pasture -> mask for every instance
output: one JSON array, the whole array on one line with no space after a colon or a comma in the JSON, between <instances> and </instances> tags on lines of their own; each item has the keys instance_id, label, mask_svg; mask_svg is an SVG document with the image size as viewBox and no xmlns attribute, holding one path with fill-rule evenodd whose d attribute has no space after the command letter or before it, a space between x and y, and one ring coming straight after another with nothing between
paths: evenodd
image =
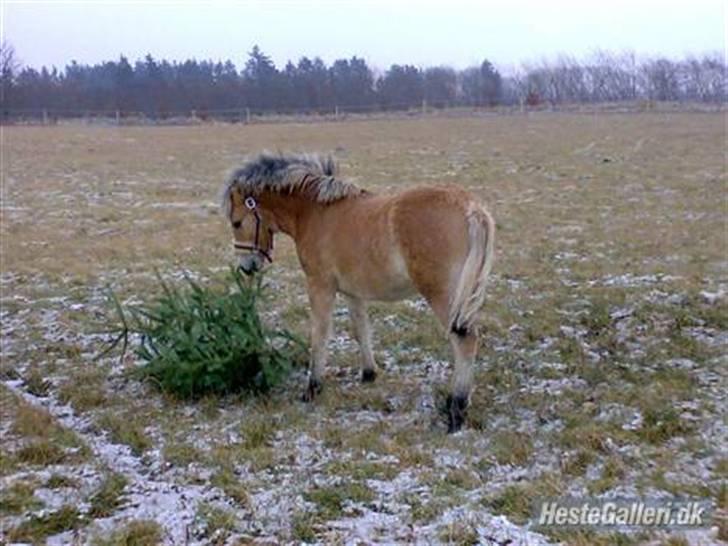
<instances>
[{"instance_id":1,"label":"pasture","mask_svg":"<svg viewBox=\"0 0 728 546\"><path fill-rule=\"evenodd\" d=\"M551 114L248 125L205 125L186 127L5 127L2 145L2 450L0 460L0 541L128 543L171 543L384 542L536 544L559 540L572 544L711 543L718 530L663 534L598 535L588 531L538 533L525 527L534 497L564 495L690 497L713 500L725 513L728 433L725 407L727 318L725 114L652 112L635 114ZM184 270L201 281L222 276L233 259L230 231L217 209L219 191L227 171L260 149L333 152L343 177L378 193L414 184L455 183L472 190L487 203L497 222L496 260L484 308L474 394L465 430L447 436L441 408L450 371L449 344L422 300L372 306L375 355L381 371L375 383L363 385L345 307L337 307L325 390L313 406L301 403L304 369L283 388L260 400L231 397L180 403L129 377L133 357L93 360L106 338L96 332L105 310L104 286L111 285L124 300L144 299L158 290L155 268L167 279L181 278ZM307 335L308 308L303 279L291 241L277 238L275 262L266 275L270 298L263 312L268 321Z\"/></svg>"}]
</instances>

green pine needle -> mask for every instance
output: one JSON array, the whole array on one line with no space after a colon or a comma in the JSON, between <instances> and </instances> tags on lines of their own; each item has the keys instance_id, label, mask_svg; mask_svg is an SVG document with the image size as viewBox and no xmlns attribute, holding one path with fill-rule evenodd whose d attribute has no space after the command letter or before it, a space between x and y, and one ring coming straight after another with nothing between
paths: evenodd
<instances>
[{"instance_id":1,"label":"green pine needle","mask_svg":"<svg viewBox=\"0 0 728 546\"><path fill-rule=\"evenodd\" d=\"M226 394L236 392L263 393L280 384L305 354L305 344L295 335L284 329L271 329L263 323L257 311L258 304L264 297L261 277L248 281L232 268L223 287L202 286L185 275L184 286L173 286L157 275L162 293L144 305L124 307L109 288L109 300L118 322L113 331L114 338L97 358L110 354L122 341L121 358L126 351L131 335L136 334L142 339L133 351L144 362L138 371L143 379L152 379L162 390L183 398L195 398L208 394Z\"/></svg>"}]
</instances>

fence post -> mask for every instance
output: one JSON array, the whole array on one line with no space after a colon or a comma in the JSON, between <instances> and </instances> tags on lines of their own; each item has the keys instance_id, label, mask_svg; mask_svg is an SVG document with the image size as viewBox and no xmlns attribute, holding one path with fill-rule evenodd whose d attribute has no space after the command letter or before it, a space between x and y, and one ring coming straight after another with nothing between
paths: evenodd
<instances>
[{"instance_id":1,"label":"fence post","mask_svg":"<svg viewBox=\"0 0 728 546\"><path fill-rule=\"evenodd\" d=\"M335 119L338 120L339 116L339 108L337 104L335 107Z\"/></svg>"},{"instance_id":2,"label":"fence post","mask_svg":"<svg viewBox=\"0 0 728 546\"><path fill-rule=\"evenodd\" d=\"M246 107L245 111L246 113L246 123L249 124L251 120L251 116L249 107Z\"/></svg>"},{"instance_id":3,"label":"fence post","mask_svg":"<svg viewBox=\"0 0 728 546\"><path fill-rule=\"evenodd\" d=\"M47 109L44 108L42 112L42 121L43 125L48 125L48 113Z\"/></svg>"},{"instance_id":4,"label":"fence post","mask_svg":"<svg viewBox=\"0 0 728 546\"><path fill-rule=\"evenodd\" d=\"M120 111L117 109L115 113L115 118L117 126L120 125Z\"/></svg>"},{"instance_id":5,"label":"fence post","mask_svg":"<svg viewBox=\"0 0 728 546\"><path fill-rule=\"evenodd\" d=\"M423 99L422 102L422 114L426 114L427 112L427 103L426 99Z\"/></svg>"}]
</instances>

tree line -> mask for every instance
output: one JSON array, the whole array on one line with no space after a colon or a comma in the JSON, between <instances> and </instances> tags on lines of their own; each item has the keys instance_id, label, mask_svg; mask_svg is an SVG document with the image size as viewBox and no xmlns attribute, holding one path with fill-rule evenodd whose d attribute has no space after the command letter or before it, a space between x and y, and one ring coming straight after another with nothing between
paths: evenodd
<instances>
[{"instance_id":1,"label":"tree line","mask_svg":"<svg viewBox=\"0 0 728 546\"><path fill-rule=\"evenodd\" d=\"M47 109L62 115L83 111L142 112L153 118L196 110L198 114L219 111L332 111L336 108L350 112L378 109L405 109L425 104L430 107L558 104L639 100L720 102L726 99L726 61L717 53L677 60L665 58L641 58L633 53L597 52L586 59L564 56L535 63L525 63L505 76L486 58L479 65L461 70L440 66L423 68L405 64L395 64L379 75L361 58L339 59L328 65L319 58L303 57L280 68L256 45L249 53L241 70L231 61L198 61L193 59L177 62L156 59L151 55L131 63L126 57L91 65L72 62L63 69L22 67L11 45L5 43L0 46L0 105L5 113Z\"/></svg>"}]
</instances>

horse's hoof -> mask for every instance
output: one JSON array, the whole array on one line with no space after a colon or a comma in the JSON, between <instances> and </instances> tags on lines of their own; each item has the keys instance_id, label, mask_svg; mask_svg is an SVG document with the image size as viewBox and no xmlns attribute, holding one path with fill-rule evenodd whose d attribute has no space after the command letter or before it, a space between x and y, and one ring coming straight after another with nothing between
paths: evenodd
<instances>
[{"instance_id":1,"label":"horse's hoof","mask_svg":"<svg viewBox=\"0 0 728 546\"><path fill-rule=\"evenodd\" d=\"M375 381L377 374L375 370L373 369L365 369L363 370L362 371L361 382L364 383L371 383Z\"/></svg>"},{"instance_id":2,"label":"horse's hoof","mask_svg":"<svg viewBox=\"0 0 728 546\"><path fill-rule=\"evenodd\" d=\"M465 420L466 410L468 403L467 397L459 395L448 395L446 402L447 413L448 417L448 433L454 433L460 431Z\"/></svg>"},{"instance_id":3,"label":"horse's hoof","mask_svg":"<svg viewBox=\"0 0 728 546\"><path fill-rule=\"evenodd\" d=\"M322 385L320 381L316 379L309 379L307 387L302 396L302 401L307 403L314 401L317 395L321 393L322 389Z\"/></svg>"}]
</instances>

